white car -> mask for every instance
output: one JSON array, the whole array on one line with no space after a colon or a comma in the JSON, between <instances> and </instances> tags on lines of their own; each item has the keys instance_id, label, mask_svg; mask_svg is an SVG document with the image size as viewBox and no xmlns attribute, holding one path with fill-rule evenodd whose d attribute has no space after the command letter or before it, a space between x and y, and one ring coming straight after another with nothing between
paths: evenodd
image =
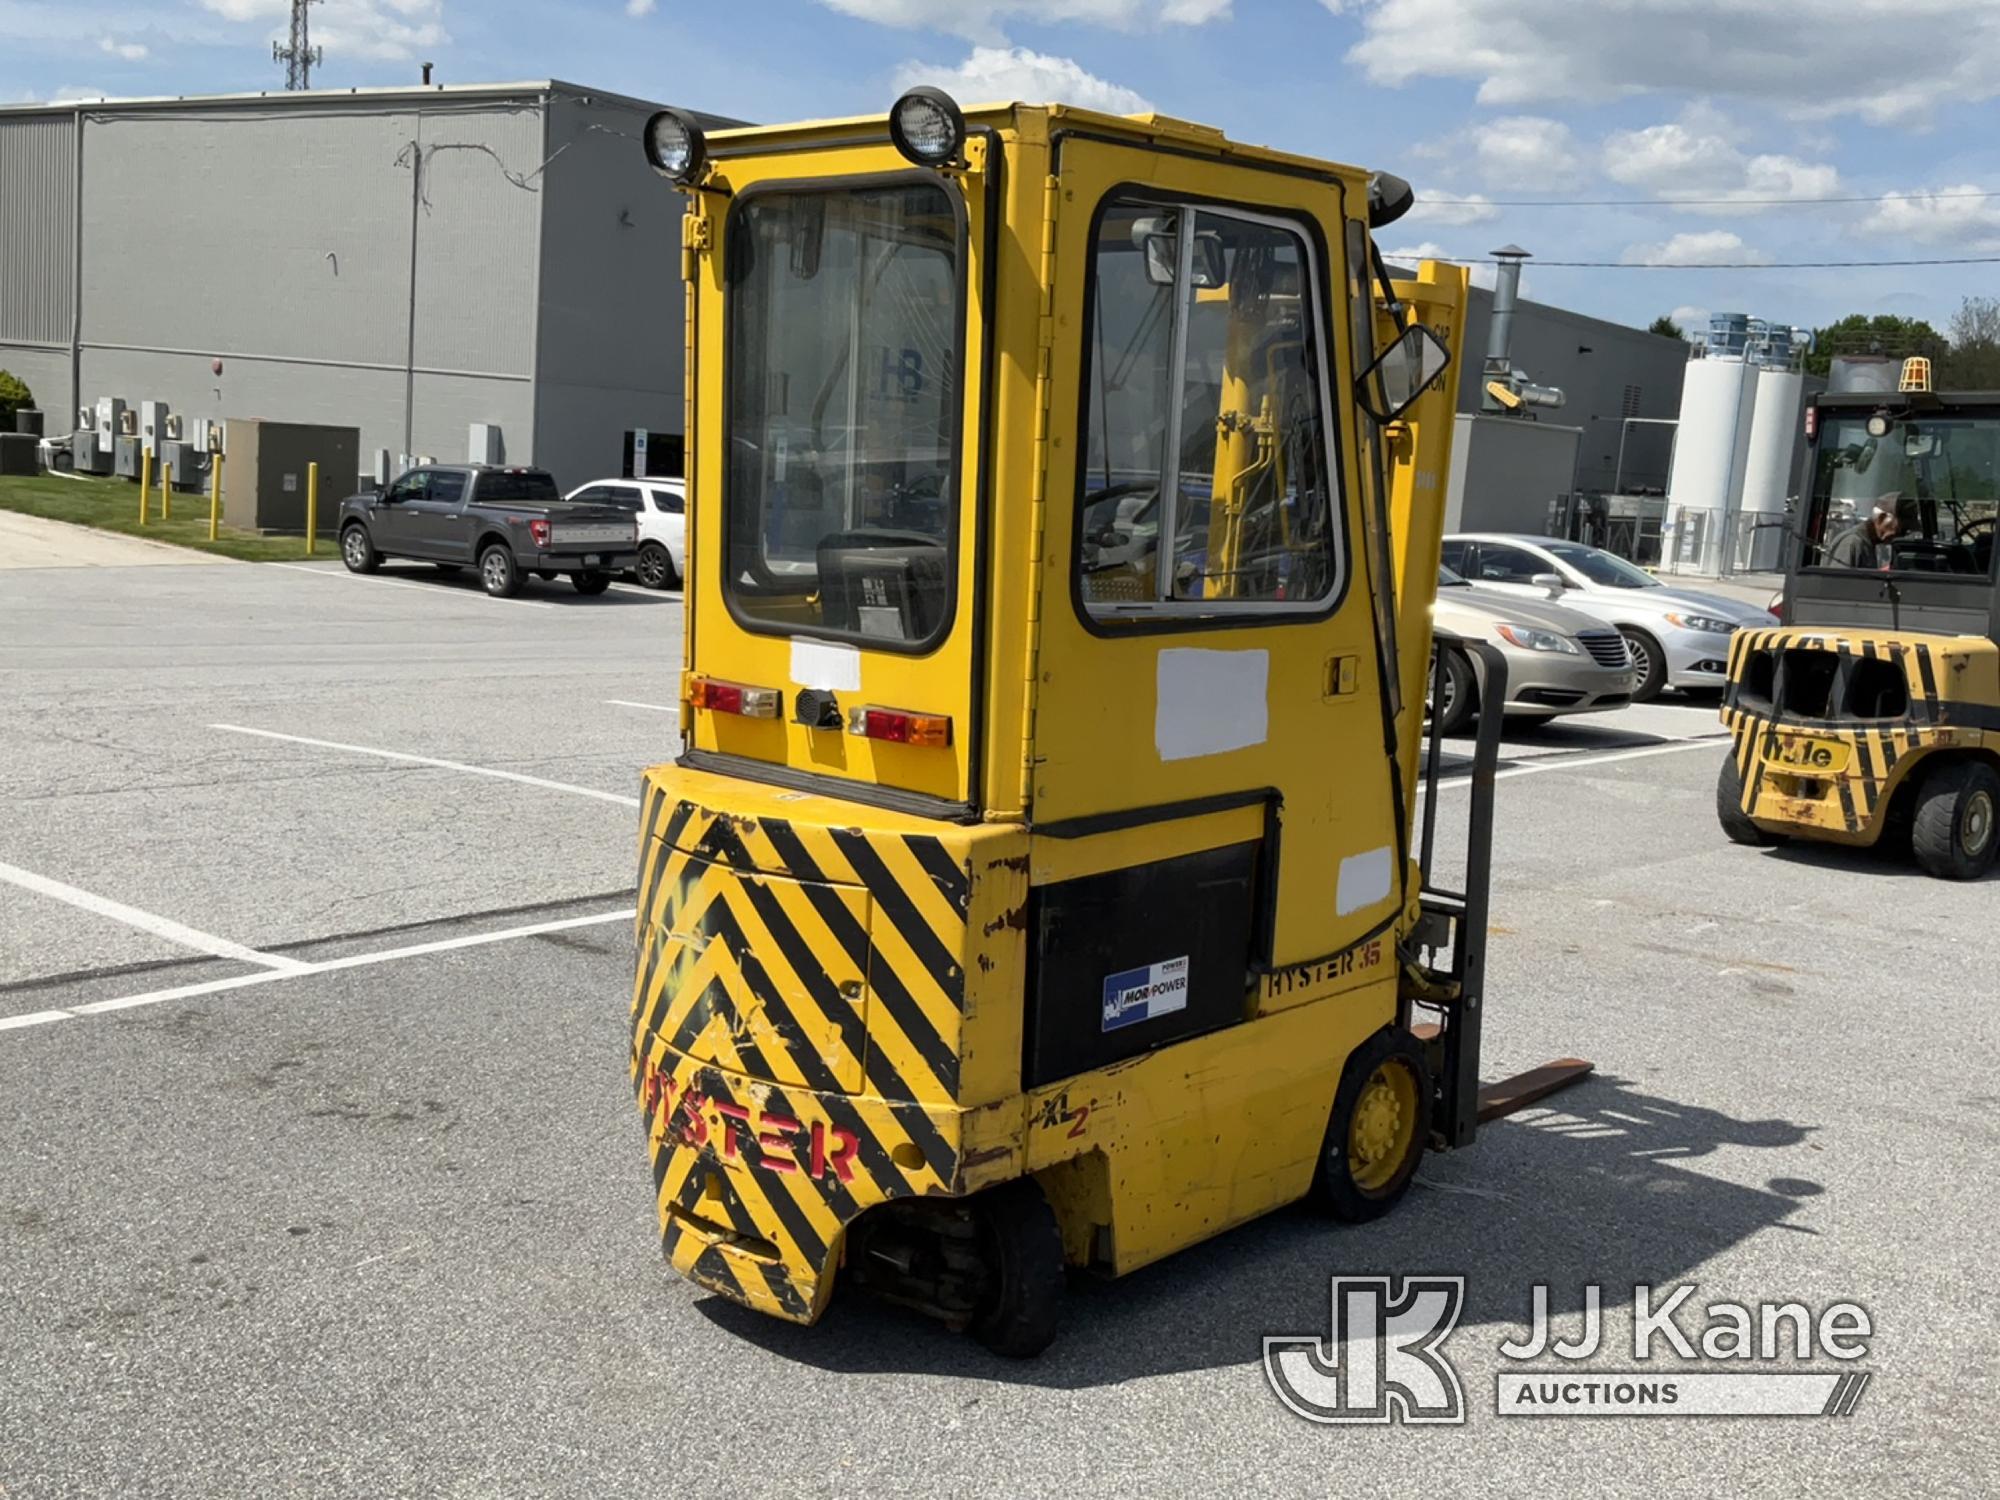
<instances>
[{"instance_id":1,"label":"white car","mask_svg":"<svg viewBox=\"0 0 2000 1500\"><path fill-rule=\"evenodd\" d=\"M1447 536L1443 550L1444 564L1481 587L1551 601L1616 627L1626 640L1638 676L1633 701L1649 701L1665 688L1718 691L1726 685L1730 637L1739 628L1765 628L1780 623L1770 611L1726 597L1697 591L1661 580L1608 551L1560 538L1519 534L1466 533Z\"/></svg>"},{"instance_id":2,"label":"white car","mask_svg":"<svg viewBox=\"0 0 2000 1500\"><path fill-rule=\"evenodd\" d=\"M612 479L591 482L567 494L566 500L613 506L633 513L637 522L639 548L634 571L638 582L649 589L679 588L685 569L685 482L679 479L650 478L643 480Z\"/></svg>"}]
</instances>

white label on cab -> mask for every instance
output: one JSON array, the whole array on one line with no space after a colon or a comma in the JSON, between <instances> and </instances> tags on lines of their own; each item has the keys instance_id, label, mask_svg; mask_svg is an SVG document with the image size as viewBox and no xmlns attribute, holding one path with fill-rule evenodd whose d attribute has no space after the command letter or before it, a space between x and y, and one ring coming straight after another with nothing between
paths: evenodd
<instances>
[{"instance_id":1,"label":"white label on cab","mask_svg":"<svg viewBox=\"0 0 2000 1500\"><path fill-rule=\"evenodd\" d=\"M790 677L796 686L839 692L859 692L861 685L860 651L855 647L807 638L794 638L791 644Z\"/></svg>"},{"instance_id":2,"label":"white label on cab","mask_svg":"<svg viewBox=\"0 0 2000 1500\"><path fill-rule=\"evenodd\" d=\"M1262 649L1233 651L1167 647L1157 657L1155 740L1160 760L1170 762L1229 752L1262 744L1268 739L1268 652Z\"/></svg>"},{"instance_id":3,"label":"white label on cab","mask_svg":"<svg viewBox=\"0 0 2000 1500\"><path fill-rule=\"evenodd\" d=\"M1393 868L1391 848L1385 846L1374 850L1344 858L1339 865L1336 899L1336 914L1343 917L1368 908L1387 898L1391 890Z\"/></svg>"}]
</instances>

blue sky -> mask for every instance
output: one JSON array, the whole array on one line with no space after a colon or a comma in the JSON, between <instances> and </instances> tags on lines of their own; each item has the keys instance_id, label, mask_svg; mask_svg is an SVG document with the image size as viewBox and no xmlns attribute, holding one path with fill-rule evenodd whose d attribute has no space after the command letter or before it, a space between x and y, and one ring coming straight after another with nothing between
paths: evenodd
<instances>
[{"instance_id":1,"label":"blue sky","mask_svg":"<svg viewBox=\"0 0 2000 1500\"><path fill-rule=\"evenodd\" d=\"M434 60L443 82L553 77L761 121L881 110L910 80L938 81L963 99L1050 98L1119 109L1150 108L1220 126L1240 138L1397 171L1417 184L1423 207L1388 233L1388 248L1473 256L1512 240L1549 260L1615 261L1609 270L1529 264L1528 295L1622 321L1729 309L1812 326L1849 312L1891 312L1945 321L1964 295L2000 295L2000 264L1825 270L1703 270L1698 263L2000 256L2000 2L1980 0L1324 0L321 0L312 13L326 87L414 81L419 60ZM284 29L287 0L0 0L0 99L199 93L279 87L268 43ZM1630 200L1613 207L1516 207L1523 200ZM1835 196L1882 197L1866 204L1801 203Z\"/></svg>"}]
</instances>

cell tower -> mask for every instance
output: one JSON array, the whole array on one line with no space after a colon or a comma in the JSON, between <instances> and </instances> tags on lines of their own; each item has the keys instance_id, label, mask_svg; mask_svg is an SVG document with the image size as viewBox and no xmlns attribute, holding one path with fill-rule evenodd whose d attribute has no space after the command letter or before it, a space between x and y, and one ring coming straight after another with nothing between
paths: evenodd
<instances>
[{"instance_id":1,"label":"cell tower","mask_svg":"<svg viewBox=\"0 0 2000 1500\"><path fill-rule=\"evenodd\" d=\"M291 0L289 42L284 44L273 42L273 59L286 65L286 87L290 92L310 89L310 71L323 63L323 49L310 45L308 10L318 0Z\"/></svg>"}]
</instances>

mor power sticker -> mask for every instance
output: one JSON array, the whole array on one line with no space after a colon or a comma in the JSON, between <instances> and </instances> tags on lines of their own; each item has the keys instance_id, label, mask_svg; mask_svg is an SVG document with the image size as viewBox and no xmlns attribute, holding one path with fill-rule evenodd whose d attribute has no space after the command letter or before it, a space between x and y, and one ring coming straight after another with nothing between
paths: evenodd
<instances>
[{"instance_id":1,"label":"mor power sticker","mask_svg":"<svg viewBox=\"0 0 2000 1500\"><path fill-rule=\"evenodd\" d=\"M1188 1002L1189 957L1184 956L1111 975L1103 981L1102 1030L1106 1032L1185 1009Z\"/></svg>"}]
</instances>

